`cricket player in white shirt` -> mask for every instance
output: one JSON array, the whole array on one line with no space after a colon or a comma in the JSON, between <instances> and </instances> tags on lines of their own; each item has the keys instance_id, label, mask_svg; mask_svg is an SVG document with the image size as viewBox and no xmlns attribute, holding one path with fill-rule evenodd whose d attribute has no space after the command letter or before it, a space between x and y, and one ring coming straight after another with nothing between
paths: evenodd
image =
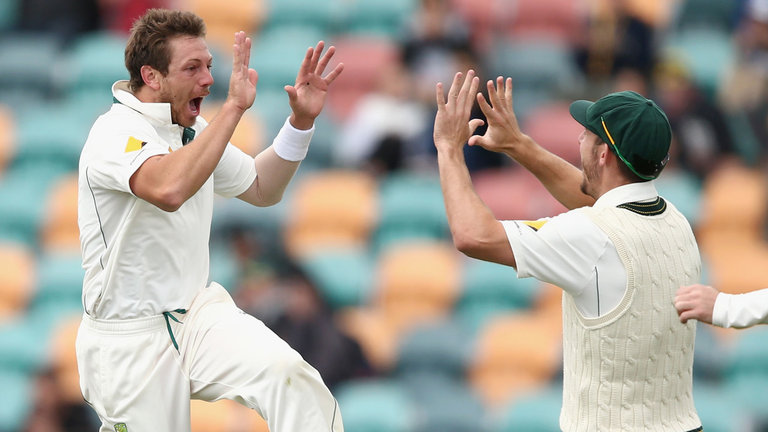
<instances>
[{"instance_id":1,"label":"cricket player in white shirt","mask_svg":"<svg viewBox=\"0 0 768 432\"><path fill-rule=\"evenodd\" d=\"M234 35L233 67L227 99L210 124L200 117L201 105L212 84L212 58L205 41L205 26L201 18L189 12L152 9L134 23L124 56L131 80L113 84L114 105L93 126L82 151L79 166L79 224L85 276L83 291L84 314L76 345L83 396L102 419L101 432L190 431L190 398L215 401L226 397L258 411L267 420L270 430L278 432L343 431L341 416L336 402L317 372L302 357L256 319L238 309L225 289L213 281L209 284L208 244L214 196L236 197L259 207L277 203L307 152L316 117L321 113L329 86L342 71L342 64L322 76L335 50L332 46L324 53L323 41L306 51L294 85L284 86L292 113L271 145L253 159L227 142L256 95L257 72L249 67L251 41L242 31Z\"/></svg>"}]
</instances>

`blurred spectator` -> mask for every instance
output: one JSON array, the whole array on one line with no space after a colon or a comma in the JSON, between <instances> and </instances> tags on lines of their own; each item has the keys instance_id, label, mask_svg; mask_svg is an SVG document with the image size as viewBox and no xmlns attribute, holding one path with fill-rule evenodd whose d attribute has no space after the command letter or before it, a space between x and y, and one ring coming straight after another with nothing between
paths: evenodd
<instances>
[{"instance_id":1,"label":"blurred spectator","mask_svg":"<svg viewBox=\"0 0 768 432\"><path fill-rule=\"evenodd\" d=\"M79 403L67 402L65 397L61 394L55 378L54 372L50 370L43 370L36 376L35 381L33 407L23 431L28 432L79 432L98 429L100 423L90 407L83 401Z\"/></svg>"},{"instance_id":2,"label":"blurred spectator","mask_svg":"<svg viewBox=\"0 0 768 432\"><path fill-rule=\"evenodd\" d=\"M97 0L100 6L103 25L105 29L127 35L135 19L141 16L147 9L154 8L170 7L171 0Z\"/></svg>"},{"instance_id":3,"label":"blurred spectator","mask_svg":"<svg viewBox=\"0 0 768 432\"><path fill-rule=\"evenodd\" d=\"M413 140L422 130L428 118L426 108L413 99L413 82L408 71L402 64L394 63L380 71L375 91L365 95L358 101L348 119L343 124L338 145L335 149L335 160L343 166L368 169L377 175L400 169Z\"/></svg>"},{"instance_id":4,"label":"blurred spectator","mask_svg":"<svg viewBox=\"0 0 768 432\"><path fill-rule=\"evenodd\" d=\"M289 263L281 270L271 286L261 298L268 299L273 309L265 316L259 317L257 313L252 312L279 336L300 353L305 360L318 370L327 386L332 389L338 384L349 379L365 377L370 375L372 370L360 347L356 341L343 333L335 323L333 314L326 304L312 282L302 270L295 265ZM254 304L262 312L264 308ZM279 303L274 302L279 299Z\"/></svg>"},{"instance_id":5,"label":"blurred spectator","mask_svg":"<svg viewBox=\"0 0 768 432\"><path fill-rule=\"evenodd\" d=\"M404 62L413 75L415 82L423 84L416 88L418 99L431 105L434 101L434 89L433 85L439 81L450 82L454 71L461 70L461 66L457 63L456 54L463 52L472 52L469 28L461 16L455 13L449 0L420 0L419 8L413 15L403 38L402 45Z\"/></svg>"},{"instance_id":6,"label":"blurred spectator","mask_svg":"<svg viewBox=\"0 0 768 432\"><path fill-rule=\"evenodd\" d=\"M668 19L670 3L666 1L600 0L590 0L590 7L588 33L583 46L576 50L576 60L588 79L598 83L606 81L627 70L632 71L649 78L656 60L656 30L664 26Z\"/></svg>"},{"instance_id":7,"label":"blurred spectator","mask_svg":"<svg viewBox=\"0 0 768 432\"><path fill-rule=\"evenodd\" d=\"M655 75L656 99L667 114L673 133L673 153L679 167L692 173L702 180L729 156L735 156L735 150L725 117L719 107L708 100L694 84L688 72L682 64L673 60L669 60L660 64Z\"/></svg>"},{"instance_id":8,"label":"blurred spectator","mask_svg":"<svg viewBox=\"0 0 768 432\"><path fill-rule=\"evenodd\" d=\"M98 0L26 0L19 2L18 21L18 29L27 32L53 33L64 42L69 42L82 33L99 30L101 26L101 18Z\"/></svg>"}]
</instances>

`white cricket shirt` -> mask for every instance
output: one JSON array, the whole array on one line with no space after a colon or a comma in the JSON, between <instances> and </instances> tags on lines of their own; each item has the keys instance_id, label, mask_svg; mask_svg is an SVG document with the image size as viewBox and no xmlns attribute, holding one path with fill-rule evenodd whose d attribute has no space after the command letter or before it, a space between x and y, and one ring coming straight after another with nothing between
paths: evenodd
<instances>
[{"instance_id":1,"label":"white cricket shirt","mask_svg":"<svg viewBox=\"0 0 768 432\"><path fill-rule=\"evenodd\" d=\"M166 212L134 195L129 187L129 179L147 158L177 150L182 147L183 127L171 123L170 105L166 103L142 103L128 91L127 81L118 81L112 88L116 103L94 123L81 154L79 165L78 221L85 274L83 290L83 302L86 313L97 319L127 319L157 315L180 308L187 308L197 293L208 284L209 270L208 246L214 196L234 197L244 192L254 181L257 175L253 159L233 145L228 144L213 174L198 191L175 212ZM300 131L293 129L287 139L310 140L312 131ZM193 128L198 136L208 123L199 116Z\"/></svg>"},{"instance_id":2,"label":"white cricket shirt","mask_svg":"<svg viewBox=\"0 0 768 432\"><path fill-rule=\"evenodd\" d=\"M502 221L517 263L518 278L531 277L558 286L571 295L578 309L585 317L592 318L605 315L619 304L627 288L627 276L615 246L606 234L580 209L575 209L554 217L541 219L537 221ZM620 186L605 193L593 204L594 208L613 207L627 203L653 200L659 195L652 180Z\"/></svg>"}]
</instances>

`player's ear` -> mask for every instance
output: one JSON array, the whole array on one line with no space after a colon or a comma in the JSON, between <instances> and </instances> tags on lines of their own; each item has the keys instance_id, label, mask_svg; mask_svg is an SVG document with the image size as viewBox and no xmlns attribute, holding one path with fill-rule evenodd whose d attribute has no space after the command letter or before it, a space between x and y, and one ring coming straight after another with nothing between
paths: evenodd
<instances>
[{"instance_id":1,"label":"player's ear","mask_svg":"<svg viewBox=\"0 0 768 432\"><path fill-rule=\"evenodd\" d=\"M143 82L151 88L155 90L159 90L160 86L160 79L162 78L162 74L159 71L148 65L143 65L140 70Z\"/></svg>"}]
</instances>

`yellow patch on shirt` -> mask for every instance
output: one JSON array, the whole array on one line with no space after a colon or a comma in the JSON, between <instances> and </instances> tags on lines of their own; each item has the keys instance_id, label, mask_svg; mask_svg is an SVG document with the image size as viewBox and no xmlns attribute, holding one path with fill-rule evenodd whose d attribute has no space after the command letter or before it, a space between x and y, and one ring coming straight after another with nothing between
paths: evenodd
<instances>
[{"instance_id":1,"label":"yellow patch on shirt","mask_svg":"<svg viewBox=\"0 0 768 432\"><path fill-rule=\"evenodd\" d=\"M143 146L147 144L147 143L138 139L134 137L129 137L125 150L126 153L132 152L138 150L139 150L144 147Z\"/></svg>"},{"instance_id":2,"label":"yellow patch on shirt","mask_svg":"<svg viewBox=\"0 0 768 432\"><path fill-rule=\"evenodd\" d=\"M535 221L521 221L522 223L531 227L532 228L536 231L538 231L541 227L547 223L547 220L539 220Z\"/></svg>"}]
</instances>

